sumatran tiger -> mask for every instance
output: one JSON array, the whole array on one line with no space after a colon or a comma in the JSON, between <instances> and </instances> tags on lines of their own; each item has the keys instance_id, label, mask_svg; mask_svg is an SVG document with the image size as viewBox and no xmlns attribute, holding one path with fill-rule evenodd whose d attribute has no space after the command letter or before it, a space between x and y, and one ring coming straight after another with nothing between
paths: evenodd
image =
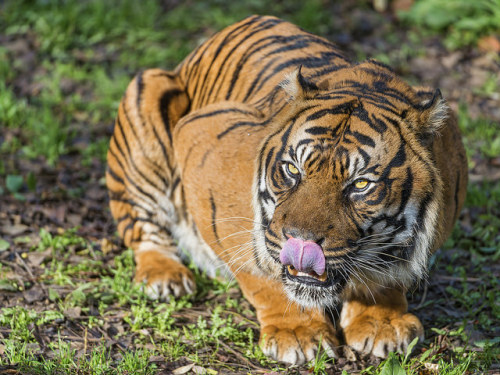
<instances>
[{"instance_id":1,"label":"sumatran tiger","mask_svg":"<svg viewBox=\"0 0 500 375\"><path fill-rule=\"evenodd\" d=\"M456 120L439 91L410 87L388 67L372 59L353 65L334 44L274 17L252 16L219 32L196 49L173 71L153 69L140 73L132 80L121 102L108 154L107 183L112 214L125 245L135 250L136 278L152 298L165 299L195 292L194 275L181 261L188 259L211 276L218 274L236 278L246 299L254 306L260 326L260 344L264 353L277 360L297 364L313 359L320 344L333 357L341 340L360 353L384 357L391 351L404 351L413 338L424 336L419 318L407 312L406 290L425 275L427 260L449 235L465 198L467 178L466 159ZM341 310L336 325L325 312L334 309Z\"/></svg>"}]
</instances>

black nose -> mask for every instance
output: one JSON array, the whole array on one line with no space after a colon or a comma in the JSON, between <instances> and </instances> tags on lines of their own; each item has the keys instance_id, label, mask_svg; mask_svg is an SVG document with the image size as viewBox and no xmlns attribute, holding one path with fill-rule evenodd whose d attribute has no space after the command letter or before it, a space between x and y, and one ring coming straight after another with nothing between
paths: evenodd
<instances>
[{"instance_id":1,"label":"black nose","mask_svg":"<svg viewBox=\"0 0 500 375\"><path fill-rule=\"evenodd\" d=\"M310 231L301 230L296 228L283 228L283 233L284 237L288 239L289 238L291 237L304 240L305 241L312 241L316 243L321 246L324 242L325 241L325 237L314 233Z\"/></svg>"}]
</instances>

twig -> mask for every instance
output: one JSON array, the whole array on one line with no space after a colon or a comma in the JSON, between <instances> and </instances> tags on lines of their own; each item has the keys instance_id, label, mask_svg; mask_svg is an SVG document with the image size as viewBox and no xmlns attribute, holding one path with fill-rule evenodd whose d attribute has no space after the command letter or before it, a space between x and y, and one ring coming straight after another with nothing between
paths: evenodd
<instances>
[{"instance_id":1,"label":"twig","mask_svg":"<svg viewBox=\"0 0 500 375\"><path fill-rule=\"evenodd\" d=\"M48 299L48 292L44 284L42 283L37 282L37 280L24 260L17 252L15 253L17 261L21 264L22 267L27 273L31 282L40 286L40 287Z\"/></svg>"},{"instance_id":2,"label":"twig","mask_svg":"<svg viewBox=\"0 0 500 375\"><path fill-rule=\"evenodd\" d=\"M417 306L416 306L415 310L417 310L421 308L425 301L427 296L428 288L428 282L424 283L424 289L423 294L421 300Z\"/></svg>"},{"instance_id":3,"label":"twig","mask_svg":"<svg viewBox=\"0 0 500 375\"><path fill-rule=\"evenodd\" d=\"M235 350L225 343L221 341L218 342L225 348L225 349L229 351L233 354L240 360L246 363L251 367L254 369L265 372L269 371L269 370L258 366L253 364L253 363L243 356L242 354Z\"/></svg>"},{"instance_id":4,"label":"twig","mask_svg":"<svg viewBox=\"0 0 500 375\"><path fill-rule=\"evenodd\" d=\"M84 341L84 345L85 345L85 341L92 342L100 342L104 339L102 338L94 338L90 337L84 338L77 336L63 335L65 336L61 336L62 339L76 341Z\"/></svg>"},{"instance_id":5,"label":"twig","mask_svg":"<svg viewBox=\"0 0 500 375\"><path fill-rule=\"evenodd\" d=\"M84 356L85 356L87 351L88 335L88 331L87 327L85 327L84 334Z\"/></svg>"},{"instance_id":6,"label":"twig","mask_svg":"<svg viewBox=\"0 0 500 375\"><path fill-rule=\"evenodd\" d=\"M432 277L440 280L451 281L457 281L476 282L480 282L481 280L480 278L476 278L470 277L466 278L453 276L439 275L437 275Z\"/></svg>"}]
</instances>

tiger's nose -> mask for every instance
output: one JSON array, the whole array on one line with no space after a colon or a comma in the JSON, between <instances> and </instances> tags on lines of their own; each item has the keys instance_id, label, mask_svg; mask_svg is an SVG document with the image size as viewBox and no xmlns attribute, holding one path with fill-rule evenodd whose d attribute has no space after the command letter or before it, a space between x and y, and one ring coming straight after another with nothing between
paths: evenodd
<instances>
[{"instance_id":1,"label":"tiger's nose","mask_svg":"<svg viewBox=\"0 0 500 375\"><path fill-rule=\"evenodd\" d=\"M322 247L317 243L313 241L307 241L299 238L295 238L290 236L280 253L280 260L283 265L292 265L297 271L308 273L314 272L318 275L322 275L325 271L325 263L326 263Z\"/></svg>"}]
</instances>

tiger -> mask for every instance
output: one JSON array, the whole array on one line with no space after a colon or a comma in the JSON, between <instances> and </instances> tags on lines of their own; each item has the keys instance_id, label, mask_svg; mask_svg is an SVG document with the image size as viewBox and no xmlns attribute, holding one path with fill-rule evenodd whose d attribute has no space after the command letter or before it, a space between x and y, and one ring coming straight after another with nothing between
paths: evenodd
<instances>
[{"instance_id":1,"label":"tiger","mask_svg":"<svg viewBox=\"0 0 500 375\"><path fill-rule=\"evenodd\" d=\"M404 352L415 338L423 339L423 327L419 319L408 311L406 292L427 274L428 258L449 237L465 198L467 179L467 162L456 118L439 90L409 86L386 65L371 59L353 64L334 44L273 16L251 16L220 31L199 46L172 71L150 68L135 75L121 100L107 156L106 180L112 214L124 245L134 250L135 280L153 300L167 300L196 292L195 278L185 263L190 262L211 277L235 278L243 294L255 310L260 327L259 344L264 354L275 360L297 365L313 360L320 349L332 357L338 356L342 344L361 354L385 357L392 351Z\"/></svg>"}]
</instances>

